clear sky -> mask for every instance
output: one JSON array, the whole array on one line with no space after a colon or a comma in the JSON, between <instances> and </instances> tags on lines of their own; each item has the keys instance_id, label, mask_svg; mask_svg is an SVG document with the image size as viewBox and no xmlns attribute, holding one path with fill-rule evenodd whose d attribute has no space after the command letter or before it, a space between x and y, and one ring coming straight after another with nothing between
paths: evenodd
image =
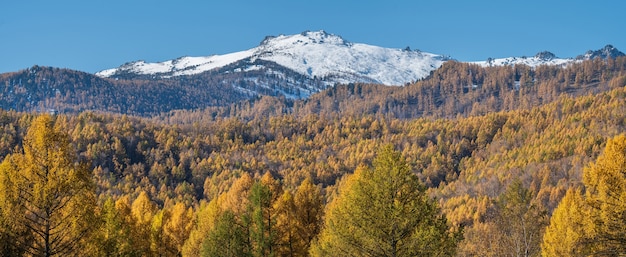
<instances>
[{"instance_id":1,"label":"clear sky","mask_svg":"<svg viewBox=\"0 0 626 257\"><path fill-rule=\"evenodd\" d=\"M158 0L4 0L0 4L0 73L19 70L35 65L51 66L93 72L116 67L126 62L140 60L152 62L168 60L183 56L202 56L240 51L255 47L268 35L295 34L307 30L322 30L341 36L348 41L395 48L409 47L428 52L447 55L462 61L484 60L489 57L530 56L547 49L560 57L573 57L591 49L597 50L609 43L626 53L626 0L567 1L536 0L516 1L502 0L494 1L440 0L436 1L406 0L277 0L175 0L164 1Z\"/></svg>"}]
</instances>

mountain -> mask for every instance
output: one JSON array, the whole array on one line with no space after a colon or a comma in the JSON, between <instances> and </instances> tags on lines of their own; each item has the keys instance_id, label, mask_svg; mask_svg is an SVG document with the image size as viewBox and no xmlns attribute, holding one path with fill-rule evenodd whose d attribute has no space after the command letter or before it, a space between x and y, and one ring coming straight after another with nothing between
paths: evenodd
<instances>
[{"instance_id":1,"label":"mountain","mask_svg":"<svg viewBox=\"0 0 626 257\"><path fill-rule=\"evenodd\" d=\"M290 35L268 36L255 48L227 54L195 57L183 57L162 62L151 63L143 61L130 62L116 68L104 70L95 74L100 77L127 80L180 80L187 77L200 78L220 78L219 87L232 87L242 95L257 96L261 95L282 96L292 99L307 98L337 84L366 83L401 86L425 78L451 58L445 56L413 50L386 48L348 41L339 36L322 31L306 31L300 34ZM595 58L614 58L625 55L612 46L608 45L602 49L588 52L575 58L560 58L548 51L541 52L532 57L511 57L494 59L490 58L486 61L470 62L484 67L499 66L526 65L532 67L543 65L563 66Z\"/></svg>"},{"instance_id":2,"label":"mountain","mask_svg":"<svg viewBox=\"0 0 626 257\"><path fill-rule=\"evenodd\" d=\"M489 58L485 61L471 62L479 65L484 67L497 66L501 66L526 65L532 67L543 65L554 65L561 66L566 65L575 61L574 59L570 58L564 58L566 59L556 57L556 55L552 53L547 51L537 53L534 57L519 57L497 58L498 59Z\"/></svg>"},{"instance_id":3,"label":"mountain","mask_svg":"<svg viewBox=\"0 0 626 257\"><path fill-rule=\"evenodd\" d=\"M470 62L484 67L497 66L501 66L526 65L532 67L536 67L542 65L551 65L562 66L586 60L591 60L596 58L607 59L609 58L614 59L618 57L625 56L625 54L611 45L607 45L603 48L598 50L589 50L584 55L580 55L575 58L562 58L556 57L556 55L548 51L543 51L538 53L532 57L513 57L493 59L489 57L486 61Z\"/></svg>"},{"instance_id":4,"label":"mountain","mask_svg":"<svg viewBox=\"0 0 626 257\"><path fill-rule=\"evenodd\" d=\"M305 95L319 91L328 86L340 83L353 83L358 82L391 85L402 85L424 78L448 59L444 56L418 51L386 48L364 44L348 42L339 36L320 31L308 31L300 34L273 36L266 37L257 47L248 50L222 55L215 55L203 57L183 57L173 60L155 63L148 63L144 61L138 61L125 64L117 68L104 70L95 74L101 77L122 78L149 77L154 78L171 78L180 76L200 74L207 71L221 69L225 72L245 73L250 71L268 69L273 73L284 75L282 71L289 70L312 80L318 79L323 82L324 88L305 89ZM265 63L272 63L272 67L268 67Z\"/></svg>"},{"instance_id":5,"label":"mountain","mask_svg":"<svg viewBox=\"0 0 626 257\"><path fill-rule=\"evenodd\" d=\"M618 57L625 56L625 54L616 48L611 45L607 45L603 48L595 51L589 50L584 55L580 55L575 59L580 60L588 60L598 58L605 59L610 58L614 59Z\"/></svg>"},{"instance_id":6,"label":"mountain","mask_svg":"<svg viewBox=\"0 0 626 257\"><path fill-rule=\"evenodd\" d=\"M528 79L533 67L548 63L550 70L567 69L594 58L613 58L624 61L624 54L610 45L574 58L561 59L551 52L541 52L533 57L514 57L470 63L451 60L445 56L407 49L394 49L349 42L338 36L321 31L307 32L299 34L267 37L255 48L234 53L201 57L184 57L159 63L131 62L114 69L106 70L93 74L66 69L36 66L20 71L0 74L0 109L21 111L52 111L71 113L89 110L146 116L155 116L175 110L190 110L207 109L216 110L208 116L238 116L240 110L248 109L260 99L268 111L287 112L297 108L293 99L304 99L312 104L304 106L312 112L322 111L321 106L330 106L331 111L337 111L342 101L329 100L345 91L346 105L350 106L361 100L369 102L368 98L352 99L352 95L370 94L374 96L388 96L370 101L377 103L389 102L383 106L373 106L364 112L391 111L407 117L415 117L432 112L433 106L438 108L449 99L471 93L473 97L458 98L445 114L463 112L476 101L488 101L490 95L499 96L504 88L519 90L543 79ZM511 77L491 77L483 74L497 69L483 69L484 66L501 66L522 64ZM567 83L576 82L578 86L599 81L583 81L590 75L570 77L574 72L563 79L560 90L580 92ZM279 109L264 96L276 97L275 101L284 102L286 106ZM558 90L543 84L544 91L556 94ZM243 101L250 105L230 109ZM351 90L336 89L337 84L342 84ZM393 109L398 106L410 109L410 113L405 110ZM397 85L405 87L386 87L382 85ZM618 66L622 63L607 62ZM401 101L412 105L400 105Z\"/></svg>"}]
</instances>

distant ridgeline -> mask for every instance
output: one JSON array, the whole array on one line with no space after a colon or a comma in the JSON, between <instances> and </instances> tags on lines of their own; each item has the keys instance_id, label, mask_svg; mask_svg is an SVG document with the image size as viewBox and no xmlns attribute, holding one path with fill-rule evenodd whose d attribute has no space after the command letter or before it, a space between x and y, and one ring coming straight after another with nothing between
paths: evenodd
<instances>
[{"instance_id":1,"label":"distant ridgeline","mask_svg":"<svg viewBox=\"0 0 626 257\"><path fill-rule=\"evenodd\" d=\"M561 94L577 95L606 91L619 81L624 69L624 54L611 45L595 51L589 51L575 58L560 58L545 50L532 57L491 58L482 62L457 62L449 57L415 50L387 48L348 41L339 36L320 31L306 31L300 34L268 37L256 47L247 50L221 55L186 57L155 63L136 61L92 74L72 70L35 66L24 70L0 75L0 109L31 112L76 113L83 111L96 111L143 116L176 115L168 112L202 112L210 118L225 117L249 117L291 113L295 114L328 113L381 114L404 118L428 116L443 117L486 113L492 111L531 107L552 101Z\"/></svg>"},{"instance_id":2,"label":"distant ridgeline","mask_svg":"<svg viewBox=\"0 0 626 257\"><path fill-rule=\"evenodd\" d=\"M564 67L543 65L533 68L523 65L483 67L476 64L448 61L425 79L400 87L392 87L373 84L353 83L334 86L324 86L321 80L311 79L285 69L282 74L292 74L287 76L269 74L262 70L250 71L256 74L255 80L238 73L227 73L216 70L190 76L152 79L145 77L130 80L102 78L91 74L72 70L36 66L17 72L0 74L0 108L7 110L43 112L74 113L87 110L144 116L166 115L170 117L192 112L202 112L210 118L235 116L244 118L291 113L301 115L312 113L383 114L401 118L412 118L425 116L444 117L480 114L496 111L530 107L552 102L561 94L576 95L603 92L622 85L626 68L626 57L603 59L598 58L570 64ZM284 96L302 94L301 90L292 86L298 84L302 85L316 83L326 90L301 100ZM258 86L263 81L273 87Z\"/></svg>"},{"instance_id":3,"label":"distant ridgeline","mask_svg":"<svg viewBox=\"0 0 626 257\"><path fill-rule=\"evenodd\" d=\"M270 97L259 97L223 107L211 107L201 110L179 110L160 116L174 123L183 123L203 119L234 117L249 119L274 115L291 114L302 116L311 114L360 116L364 114L379 115L407 119L422 117L449 117L477 115L506 110L526 109L549 103L556 100L562 95L578 96L598 93L623 86L626 79L626 57L619 57L615 59L594 59L568 65L564 67L543 65L533 68L525 65L482 67L476 64L448 61L427 78L403 87L394 87L372 84L349 84L337 85L303 100L294 100Z\"/></svg>"}]
</instances>

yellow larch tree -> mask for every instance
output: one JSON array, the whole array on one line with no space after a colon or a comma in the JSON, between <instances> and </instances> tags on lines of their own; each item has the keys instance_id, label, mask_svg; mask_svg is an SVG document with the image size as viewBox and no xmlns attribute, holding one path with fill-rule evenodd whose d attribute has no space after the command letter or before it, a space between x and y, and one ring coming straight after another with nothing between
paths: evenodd
<instances>
[{"instance_id":1,"label":"yellow larch tree","mask_svg":"<svg viewBox=\"0 0 626 257\"><path fill-rule=\"evenodd\" d=\"M605 149L595 162L583 170L583 183L586 189L584 194L570 190L560 203L551 219L551 223L547 230L542 247L542 256L579 256L583 255L604 256L626 256L626 135L623 134L608 140Z\"/></svg>"},{"instance_id":2,"label":"yellow larch tree","mask_svg":"<svg viewBox=\"0 0 626 257\"><path fill-rule=\"evenodd\" d=\"M21 248L29 255L40 256L56 256L79 255L84 248L84 244L95 225L95 187L91 179L91 172L87 163L77 162L76 155L70 144L68 137L65 133L56 128L54 118L48 115L42 115L35 119L28 130L23 142L23 148L6 157L0 166L0 208L4 221L9 222L12 233L23 233L12 242Z\"/></svg>"},{"instance_id":3,"label":"yellow larch tree","mask_svg":"<svg viewBox=\"0 0 626 257\"><path fill-rule=\"evenodd\" d=\"M626 255L626 135L623 134L607 141L605 149L595 162L585 169L583 175L583 182L586 188L585 198L586 202L590 209L590 213L587 218L586 235L581 241L582 248L591 253L597 255L615 256L616 255Z\"/></svg>"},{"instance_id":4,"label":"yellow larch tree","mask_svg":"<svg viewBox=\"0 0 626 257\"><path fill-rule=\"evenodd\" d=\"M560 256L564 257L569 256L580 256L576 250L578 242L585 232L583 230L584 201L580 190L570 188L555 210L550 220L550 224L546 229L541 247L542 247L542 256Z\"/></svg>"},{"instance_id":5,"label":"yellow larch tree","mask_svg":"<svg viewBox=\"0 0 626 257\"><path fill-rule=\"evenodd\" d=\"M307 256L311 241L316 237L320 230L322 224L323 212L323 199L319 188L311 183L310 179L305 179L296 190L295 195L288 191L285 191L275 204L275 208L277 213L276 225L278 233L278 247L277 254L280 256Z\"/></svg>"},{"instance_id":6,"label":"yellow larch tree","mask_svg":"<svg viewBox=\"0 0 626 257\"><path fill-rule=\"evenodd\" d=\"M133 220L133 229L135 230L134 234L137 238L134 239L136 249L140 252L146 254L151 252L151 241L152 221L157 212L157 205L151 201L148 195L145 191L141 191L138 197L133 201L130 209Z\"/></svg>"},{"instance_id":7,"label":"yellow larch tree","mask_svg":"<svg viewBox=\"0 0 626 257\"><path fill-rule=\"evenodd\" d=\"M168 219L164 226L163 231L171 244L175 249L174 254L180 256L182 253L182 249L185 242L188 238L194 223L193 208L187 208L183 203L179 202L180 203L175 204L171 211Z\"/></svg>"}]
</instances>

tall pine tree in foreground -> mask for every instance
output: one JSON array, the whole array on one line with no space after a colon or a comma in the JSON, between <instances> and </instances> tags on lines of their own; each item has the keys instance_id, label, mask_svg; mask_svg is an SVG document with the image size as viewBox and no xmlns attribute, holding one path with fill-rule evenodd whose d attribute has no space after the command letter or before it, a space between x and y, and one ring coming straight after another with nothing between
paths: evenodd
<instances>
[{"instance_id":1,"label":"tall pine tree in foreground","mask_svg":"<svg viewBox=\"0 0 626 257\"><path fill-rule=\"evenodd\" d=\"M318 239L311 247L311 255L316 256L451 256L455 254L456 246L461 237L460 232L452 232L446 220L433 200L429 199L425 192L425 188L419 181L399 152L395 151L393 146L389 145L380 150L373 164L373 168L359 168L340 191L340 196L330 204L325 221L325 225Z\"/></svg>"},{"instance_id":2,"label":"tall pine tree in foreground","mask_svg":"<svg viewBox=\"0 0 626 257\"><path fill-rule=\"evenodd\" d=\"M5 158L0 166L0 208L5 230L9 235L10 244L29 255L38 256L64 256L83 255L89 253L81 253L90 230L94 226L95 188L91 180L88 165L76 162L75 153L69 142L68 136L55 127L53 117L44 114L34 120L23 141L23 150L18 150Z\"/></svg>"}]
</instances>

